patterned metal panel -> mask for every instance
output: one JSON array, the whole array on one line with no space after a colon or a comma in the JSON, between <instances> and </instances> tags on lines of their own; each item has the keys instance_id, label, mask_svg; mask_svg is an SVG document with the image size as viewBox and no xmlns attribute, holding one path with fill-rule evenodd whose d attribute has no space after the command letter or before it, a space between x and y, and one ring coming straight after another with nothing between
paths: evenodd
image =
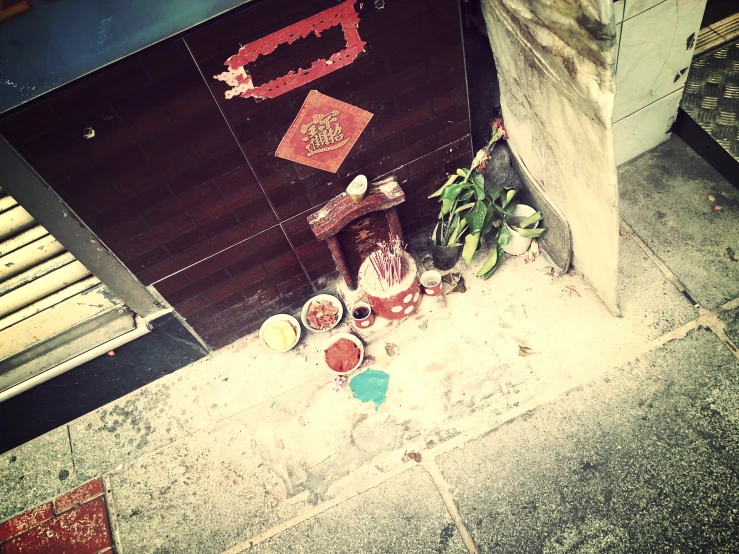
<instances>
[{"instance_id":1,"label":"patterned metal panel","mask_svg":"<svg viewBox=\"0 0 739 554\"><path fill-rule=\"evenodd\" d=\"M699 58L693 59L681 103L682 108L726 150L739 162L739 40Z\"/></svg>"}]
</instances>

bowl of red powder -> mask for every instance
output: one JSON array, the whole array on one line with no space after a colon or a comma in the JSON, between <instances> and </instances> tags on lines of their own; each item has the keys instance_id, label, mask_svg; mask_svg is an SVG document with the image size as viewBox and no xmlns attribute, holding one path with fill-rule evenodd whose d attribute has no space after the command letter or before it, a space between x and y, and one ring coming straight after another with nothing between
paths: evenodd
<instances>
[{"instance_id":1,"label":"bowl of red powder","mask_svg":"<svg viewBox=\"0 0 739 554\"><path fill-rule=\"evenodd\" d=\"M323 348L324 362L329 371L335 374L345 374L354 370L360 366L363 360L364 348L361 342L356 336L346 333L340 333L331 337Z\"/></svg>"}]
</instances>

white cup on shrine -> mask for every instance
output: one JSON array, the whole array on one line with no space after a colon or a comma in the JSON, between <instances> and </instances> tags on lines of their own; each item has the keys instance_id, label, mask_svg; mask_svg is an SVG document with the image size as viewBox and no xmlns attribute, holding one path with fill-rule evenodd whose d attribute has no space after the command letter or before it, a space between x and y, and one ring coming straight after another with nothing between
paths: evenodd
<instances>
[{"instance_id":1,"label":"white cup on shrine","mask_svg":"<svg viewBox=\"0 0 739 554\"><path fill-rule=\"evenodd\" d=\"M424 293L430 296L438 296L441 292L442 275L438 271L432 270L424 272L421 276L421 284L424 290Z\"/></svg>"},{"instance_id":2,"label":"white cup on shrine","mask_svg":"<svg viewBox=\"0 0 739 554\"><path fill-rule=\"evenodd\" d=\"M374 315L372 312L371 306L366 302L358 302L351 307L351 316L356 326L361 329L365 329L371 327L374 322Z\"/></svg>"},{"instance_id":3,"label":"white cup on shrine","mask_svg":"<svg viewBox=\"0 0 739 554\"><path fill-rule=\"evenodd\" d=\"M347 195L350 197L353 202L359 202L363 200L365 196L367 191L368 183L366 176L362 175L358 175L358 176L354 178L346 190Z\"/></svg>"}]
</instances>

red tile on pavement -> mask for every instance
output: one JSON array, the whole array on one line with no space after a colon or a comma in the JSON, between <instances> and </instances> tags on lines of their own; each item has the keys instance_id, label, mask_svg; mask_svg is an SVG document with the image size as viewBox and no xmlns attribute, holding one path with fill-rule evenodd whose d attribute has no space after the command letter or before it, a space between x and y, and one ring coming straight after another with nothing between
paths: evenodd
<instances>
[{"instance_id":1,"label":"red tile on pavement","mask_svg":"<svg viewBox=\"0 0 739 554\"><path fill-rule=\"evenodd\" d=\"M52 503L48 502L37 507L23 514L17 516L0 524L0 543L1 543L49 519L53 516ZM0 546L0 553L2 551Z\"/></svg>"},{"instance_id":2,"label":"red tile on pavement","mask_svg":"<svg viewBox=\"0 0 739 554\"><path fill-rule=\"evenodd\" d=\"M3 544L3 554L93 554L112 546L111 536L104 497L99 497L50 520Z\"/></svg>"},{"instance_id":3,"label":"red tile on pavement","mask_svg":"<svg viewBox=\"0 0 739 554\"><path fill-rule=\"evenodd\" d=\"M74 490L56 499L54 502L55 513L60 514L67 511L73 507L104 493L103 483L99 478L86 483Z\"/></svg>"}]
</instances>

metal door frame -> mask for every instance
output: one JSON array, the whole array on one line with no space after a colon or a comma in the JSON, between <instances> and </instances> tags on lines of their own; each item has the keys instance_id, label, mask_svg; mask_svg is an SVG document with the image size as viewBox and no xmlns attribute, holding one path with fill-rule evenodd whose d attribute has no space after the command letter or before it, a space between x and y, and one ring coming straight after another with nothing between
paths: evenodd
<instances>
[{"instance_id":1,"label":"metal door frame","mask_svg":"<svg viewBox=\"0 0 739 554\"><path fill-rule=\"evenodd\" d=\"M135 276L49 186L5 139L0 136L0 186L25 209L55 238L117 296L142 318L150 316L166 308Z\"/></svg>"}]
</instances>

